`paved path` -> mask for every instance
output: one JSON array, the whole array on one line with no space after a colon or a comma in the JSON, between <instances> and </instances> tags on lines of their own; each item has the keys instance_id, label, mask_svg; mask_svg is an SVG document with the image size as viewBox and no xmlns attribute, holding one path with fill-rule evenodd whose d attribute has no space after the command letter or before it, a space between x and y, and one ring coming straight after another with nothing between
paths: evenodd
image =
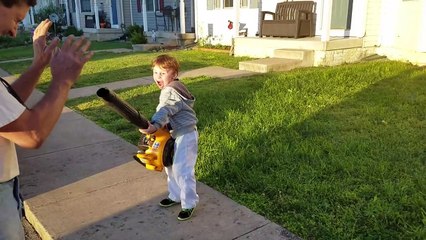
<instances>
[{"instance_id":1,"label":"paved path","mask_svg":"<svg viewBox=\"0 0 426 240\"><path fill-rule=\"evenodd\" d=\"M197 183L197 190L201 198L193 218L185 222L177 221L177 215L180 209L178 205L167 209L157 206L158 202L167 195L167 190L165 173L148 171L132 159L132 155L138 148L67 108L64 108L61 118L42 148L35 150L17 149L20 161L22 190L24 195L27 218L43 239L88 239L92 240L103 239L200 239L204 240L215 239L255 239L259 240L298 239L285 229L232 200L201 182ZM244 76L254 73L213 67L183 73L181 77L202 75L211 76L222 74L223 79ZM123 88L136 85L153 83L149 77L105 85L112 89ZM95 94L98 86L72 90L69 98ZM43 93L36 91L27 102L29 106L41 98Z\"/></svg>"}]
</instances>

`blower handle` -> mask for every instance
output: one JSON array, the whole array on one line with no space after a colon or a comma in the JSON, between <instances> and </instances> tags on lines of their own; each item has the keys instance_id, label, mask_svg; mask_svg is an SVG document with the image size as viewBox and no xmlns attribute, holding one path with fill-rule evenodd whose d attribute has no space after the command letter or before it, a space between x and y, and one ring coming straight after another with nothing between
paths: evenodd
<instances>
[{"instance_id":1,"label":"blower handle","mask_svg":"<svg viewBox=\"0 0 426 240\"><path fill-rule=\"evenodd\" d=\"M97 95L103 99L107 104L109 106L112 108L130 122L138 127L142 129L145 129L149 127L149 124L147 119L142 115L133 107L128 103L118 97L114 91L110 90L107 88L101 88L97 90Z\"/></svg>"}]
</instances>

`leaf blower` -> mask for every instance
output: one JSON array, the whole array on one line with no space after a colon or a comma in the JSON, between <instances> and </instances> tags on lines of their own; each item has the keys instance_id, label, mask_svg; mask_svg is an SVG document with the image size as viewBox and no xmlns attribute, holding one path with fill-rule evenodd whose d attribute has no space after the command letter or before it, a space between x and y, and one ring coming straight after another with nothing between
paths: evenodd
<instances>
[{"instance_id":1,"label":"leaf blower","mask_svg":"<svg viewBox=\"0 0 426 240\"><path fill-rule=\"evenodd\" d=\"M142 135L138 145L139 150L133 157L136 161L140 163L150 170L162 171L165 166L171 166L173 162L174 146L174 140L171 136L168 130L164 127L151 134ZM149 124L147 119L128 103L118 97L113 91L106 88L99 88L96 94L104 100L106 104L131 123L142 129L148 128Z\"/></svg>"}]
</instances>

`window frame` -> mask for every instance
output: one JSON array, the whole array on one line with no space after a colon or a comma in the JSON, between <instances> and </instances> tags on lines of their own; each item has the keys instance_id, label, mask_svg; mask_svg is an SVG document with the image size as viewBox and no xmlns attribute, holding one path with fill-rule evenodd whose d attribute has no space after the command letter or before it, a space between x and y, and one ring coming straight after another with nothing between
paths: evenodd
<instances>
[{"instance_id":1,"label":"window frame","mask_svg":"<svg viewBox=\"0 0 426 240\"><path fill-rule=\"evenodd\" d=\"M91 0L80 0L80 2L81 10L80 8L81 13L89 13L93 12L92 5L92 4ZM87 1L89 4L89 9L83 7L87 7ZM82 3L84 2L85 4Z\"/></svg>"}]
</instances>

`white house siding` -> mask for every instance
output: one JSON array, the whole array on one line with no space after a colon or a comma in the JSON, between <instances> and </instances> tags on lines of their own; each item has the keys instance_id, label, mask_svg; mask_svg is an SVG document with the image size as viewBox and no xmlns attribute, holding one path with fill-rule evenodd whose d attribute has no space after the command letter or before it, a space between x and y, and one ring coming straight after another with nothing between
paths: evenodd
<instances>
[{"instance_id":1,"label":"white house siding","mask_svg":"<svg viewBox=\"0 0 426 240\"><path fill-rule=\"evenodd\" d=\"M368 2L367 13L366 26L365 31L365 35L363 39L364 41L363 43L364 47L375 47L379 45L380 43L380 31L382 15L379 10L385 7L384 5L383 7L383 0L369 0Z\"/></svg>"},{"instance_id":2,"label":"white house siding","mask_svg":"<svg viewBox=\"0 0 426 240\"><path fill-rule=\"evenodd\" d=\"M385 55L391 59L409 61L415 64L424 65L426 64L426 53L422 50L424 45L424 35L426 30L424 26L424 16L426 13L425 0L414 0L408 1L398 0L383 0L383 14L380 32L381 37L380 42L380 46L377 50L378 54Z\"/></svg>"},{"instance_id":3,"label":"white house siding","mask_svg":"<svg viewBox=\"0 0 426 240\"><path fill-rule=\"evenodd\" d=\"M207 0L200 0L197 4L198 10L197 8L198 13L197 26L194 27L197 34L197 38L202 41L213 44L231 45L233 36L235 35L235 30L228 28L229 21L233 21L233 26L236 27L235 21L236 17L236 12L234 8L222 8L210 10L207 10ZM255 36L258 31L259 8L240 8L240 17L239 21L242 27L247 29L248 36ZM268 5L276 5L276 0L274 4L268 3ZM272 11L275 11L274 6ZM272 0L267 2L274 2Z\"/></svg>"},{"instance_id":4,"label":"white house siding","mask_svg":"<svg viewBox=\"0 0 426 240\"><path fill-rule=\"evenodd\" d=\"M137 11L137 6L135 2L136 1L132 1L135 3L133 7L133 22L132 24L143 26L143 18L142 11L140 12ZM148 12L148 15L152 13Z\"/></svg>"},{"instance_id":5,"label":"white house siding","mask_svg":"<svg viewBox=\"0 0 426 240\"><path fill-rule=\"evenodd\" d=\"M187 31L187 32L191 30L191 0L185 0L185 18L186 16L185 27ZM143 26L143 13L137 11L137 5L136 0L132 0L133 6L133 24L137 24L138 25ZM157 30L155 12L153 11L148 11L147 14L147 21L148 27L147 31ZM168 6L175 7L175 1L173 0L165 0L164 2L164 6ZM161 18L157 18L158 23L163 26L163 19ZM157 29L160 31L163 31L165 27L161 26ZM130 9L127 14L130 15ZM170 31L172 31L170 26L169 32ZM173 31L176 31L175 27ZM165 21L169 21L168 19ZM126 12L125 15L126 16Z\"/></svg>"},{"instance_id":6,"label":"white house siding","mask_svg":"<svg viewBox=\"0 0 426 240\"><path fill-rule=\"evenodd\" d=\"M123 0L122 3L123 1L123 6L124 22L125 26L129 26L132 25L131 18L130 1L128 0Z\"/></svg>"}]
</instances>

